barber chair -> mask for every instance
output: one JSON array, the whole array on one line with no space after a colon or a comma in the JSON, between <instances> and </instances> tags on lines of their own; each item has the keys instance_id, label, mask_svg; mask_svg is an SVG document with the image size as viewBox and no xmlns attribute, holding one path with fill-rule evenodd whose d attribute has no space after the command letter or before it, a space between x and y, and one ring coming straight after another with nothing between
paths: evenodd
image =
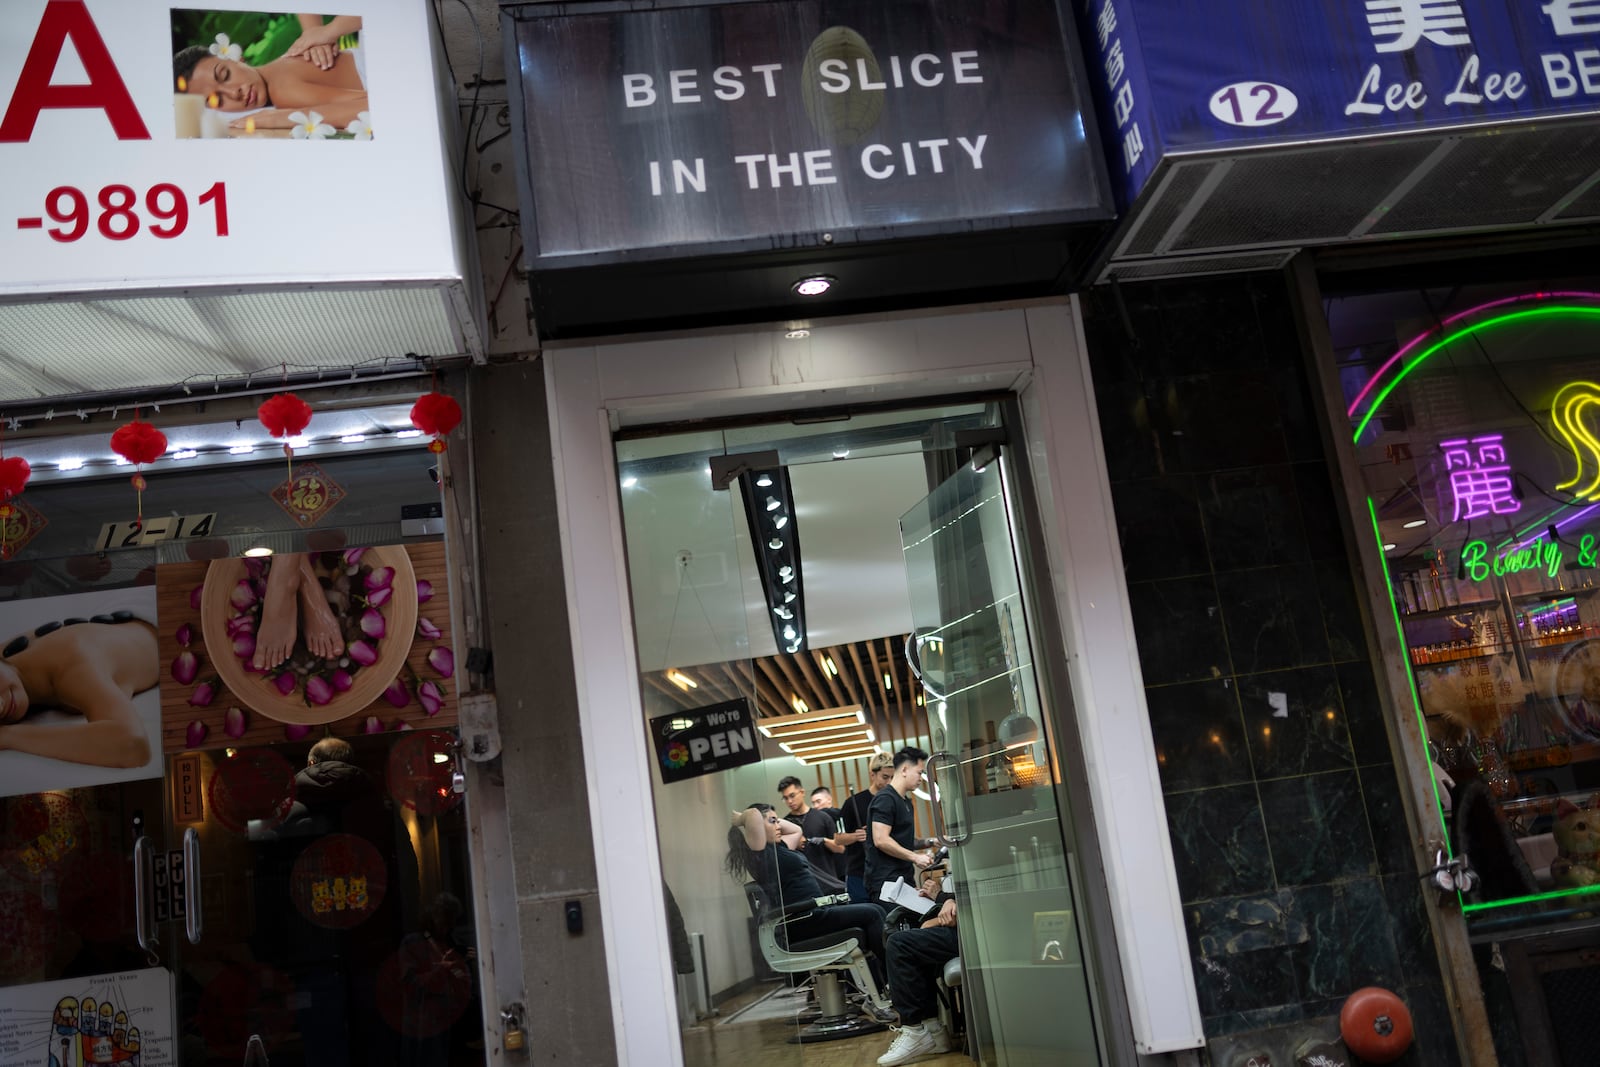
<instances>
[{"instance_id":1,"label":"barber chair","mask_svg":"<svg viewBox=\"0 0 1600 1067\"><path fill-rule=\"evenodd\" d=\"M959 955L946 962L937 987L940 998L946 1013L945 1028L954 1040L959 1040L965 1047L965 1022L962 1007L962 960Z\"/></svg>"},{"instance_id":2,"label":"barber chair","mask_svg":"<svg viewBox=\"0 0 1600 1067\"><path fill-rule=\"evenodd\" d=\"M867 963L864 949L865 935L860 929L845 929L797 941L787 938L787 924L819 908L819 900L807 899L776 907L757 883L745 883L746 898L758 924L758 940L764 960L775 971L788 974L815 972L815 990L821 1016L789 1038L789 1043L815 1043L886 1031L887 1025L849 1008L838 979L843 972L878 1006L887 1009L888 1003L881 993Z\"/></svg>"}]
</instances>

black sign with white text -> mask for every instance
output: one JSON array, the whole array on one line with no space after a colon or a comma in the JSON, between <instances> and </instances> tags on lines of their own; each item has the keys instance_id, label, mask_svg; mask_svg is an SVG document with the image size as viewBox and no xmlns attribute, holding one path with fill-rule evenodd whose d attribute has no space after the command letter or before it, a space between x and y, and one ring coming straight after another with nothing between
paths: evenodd
<instances>
[{"instance_id":1,"label":"black sign with white text","mask_svg":"<svg viewBox=\"0 0 1600 1067\"><path fill-rule=\"evenodd\" d=\"M527 5L512 12L521 81L517 94L534 218L525 221L534 269L724 252L832 246L862 240L1108 218L1110 203L1072 29L1053 3L1036 0L795 0L627 10L617 5Z\"/></svg>"},{"instance_id":2,"label":"black sign with white text","mask_svg":"<svg viewBox=\"0 0 1600 1067\"><path fill-rule=\"evenodd\" d=\"M651 732L664 783L668 784L760 761L761 757L756 729L748 702L743 698L706 707L651 718Z\"/></svg>"}]
</instances>

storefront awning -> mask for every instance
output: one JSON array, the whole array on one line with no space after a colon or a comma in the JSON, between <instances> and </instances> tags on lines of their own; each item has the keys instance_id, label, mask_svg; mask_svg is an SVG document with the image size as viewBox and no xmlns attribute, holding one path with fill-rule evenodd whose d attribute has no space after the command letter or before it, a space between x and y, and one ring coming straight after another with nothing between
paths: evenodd
<instances>
[{"instance_id":1,"label":"storefront awning","mask_svg":"<svg viewBox=\"0 0 1600 1067\"><path fill-rule=\"evenodd\" d=\"M177 9L144 1L58 0L25 6L0 32L0 169L7 177L0 203L0 406L35 405L94 394L180 391L242 381L374 371L410 360L481 356L474 261L450 144L455 104L426 8L399 5L357 18ZM309 18L342 33L321 64L295 52Z\"/></svg>"},{"instance_id":2,"label":"storefront awning","mask_svg":"<svg viewBox=\"0 0 1600 1067\"><path fill-rule=\"evenodd\" d=\"M1432 4L1354 3L1330 0L1251 0L1235 5L1156 4L1146 0L1092 0L1082 6L1085 41L1096 62L1096 84L1114 183L1126 215L1106 251L1100 274L1126 279L1274 268L1301 248L1380 239L1455 235L1593 221L1600 213L1600 50L1600 21L1585 4L1514 4L1506 0L1467 0Z\"/></svg>"}]
</instances>

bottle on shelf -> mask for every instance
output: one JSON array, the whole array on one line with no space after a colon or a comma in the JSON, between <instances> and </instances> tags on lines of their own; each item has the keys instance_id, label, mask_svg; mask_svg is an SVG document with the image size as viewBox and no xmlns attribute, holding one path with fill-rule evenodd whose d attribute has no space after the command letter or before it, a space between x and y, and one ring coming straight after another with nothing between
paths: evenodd
<instances>
[{"instance_id":1,"label":"bottle on shelf","mask_svg":"<svg viewBox=\"0 0 1600 1067\"><path fill-rule=\"evenodd\" d=\"M992 719L985 722L986 736L991 753L984 765L985 791L989 793L1008 791L1015 787L1009 760L998 742L996 725Z\"/></svg>"}]
</instances>

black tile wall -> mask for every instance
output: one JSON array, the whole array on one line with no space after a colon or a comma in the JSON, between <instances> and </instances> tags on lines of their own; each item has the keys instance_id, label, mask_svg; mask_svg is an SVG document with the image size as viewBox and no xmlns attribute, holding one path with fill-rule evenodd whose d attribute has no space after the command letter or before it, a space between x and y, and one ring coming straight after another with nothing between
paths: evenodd
<instances>
[{"instance_id":1,"label":"black tile wall","mask_svg":"<svg viewBox=\"0 0 1600 1067\"><path fill-rule=\"evenodd\" d=\"M1090 291L1084 300L1086 336L1180 892L1185 904L1197 988L1208 1037L1234 1035L1336 1015L1347 994L1364 985L1384 985L1408 1000L1419 1023L1417 1043L1400 1063L1454 1067L1456 1054L1399 788L1335 493L1319 430L1320 412L1305 372L1286 286L1278 276L1246 276Z\"/></svg>"}]
</instances>

